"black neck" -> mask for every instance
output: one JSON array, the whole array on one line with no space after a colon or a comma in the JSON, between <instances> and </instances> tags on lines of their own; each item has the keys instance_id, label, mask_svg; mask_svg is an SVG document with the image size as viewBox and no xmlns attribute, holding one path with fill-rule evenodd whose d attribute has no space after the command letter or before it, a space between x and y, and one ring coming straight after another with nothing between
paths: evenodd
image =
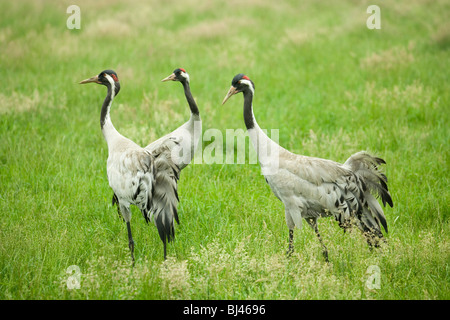
<instances>
[{"instance_id":1,"label":"black neck","mask_svg":"<svg viewBox=\"0 0 450 320\"><path fill-rule=\"evenodd\" d=\"M244 118L245 124L247 129L253 129L255 126L254 120L252 107L253 93L250 89L243 91L244 99Z\"/></svg>"},{"instance_id":2,"label":"black neck","mask_svg":"<svg viewBox=\"0 0 450 320\"><path fill-rule=\"evenodd\" d=\"M118 93L120 89L120 87L119 83L116 83L115 88L114 96L113 98L112 86L109 84L105 85L107 86L107 94L103 103L101 111L101 115L100 120L102 130L105 124L107 115L109 114L111 105L114 98Z\"/></svg>"},{"instance_id":3,"label":"black neck","mask_svg":"<svg viewBox=\"0 0 450 320\"><path fill-rule=\"evenodd\" d=\"M187 101L188 103L192 114L197 115L199 115L199 110L195 101L191 93L189 83L186 81L182 81L182 83Z\"/></svg>"}]
</instances>

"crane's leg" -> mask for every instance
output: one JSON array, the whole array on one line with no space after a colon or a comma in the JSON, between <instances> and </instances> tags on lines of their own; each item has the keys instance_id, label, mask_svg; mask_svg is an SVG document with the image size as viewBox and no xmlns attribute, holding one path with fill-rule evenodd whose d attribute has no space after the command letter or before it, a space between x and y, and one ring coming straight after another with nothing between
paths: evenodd
<instances>
[{"instance_id":1,"label":"crane's leg","mask_svg":"<svg viewBox=\"0 0 450 320\"><path fill-rule=\"evenodd\" d=\"M329 262L328 257L328 251L326 247L323 242L318 229L317 222L317 218L310 218L306 219L309 224L314 230L323 248L323 255L325 259L326 262Z\"/></svg>"},{"instance_id":2,"label":"crane's leg","mask_svg":"<svg viewBox=\"0 0 450 320\"><path fill-rule=\"evenodd\" d=\"M167 252L166 245L166 241L163 241L164 251L164 260L168 259L166 258Z\"/></svg>"},{"instance_id":3,"label":"crane's leg","mask_svg":"<svg viewBox=\"0 0 450 320\"><path fill-rule=\"evenodd\" d=\"M285 217L287 226L289 230L289 244L288 249L286 253L287 257L290 257L294 251L294 247L293 243L294 237L294 232L295 224L290 213L290 211L288 207L286 207L285 210Z\"/></svg>"},{"instance_id":4,"label":"crane's leg","mask_svg":"<svg viewBox=\"0 0 450 320\"><path fill-rule=\"evenodd\" d=\"M127 222L127 227L129 243L130 253L131 251L131 256L133 264L133 266L135 261L134 256L134 242L132 236L130 222Z\"/></svg>"},{"instance_id":5,"label":"crane's leg","mask_svg":"<svg viewBox=\"0 0 450 320\"><path fill-rule=\"evenodd\" d=\"M286 253L287 257L290 257L294 251L293 239L294 237L294 231L293 229L289 229L289 244L288 249Z\"/></svg>"},{"instance_id":6,"label":"crane's leg","mask_svg":"<svg viewBox=\"0 0 450 320\"><path fill-rule=\"evenodd\" d=\"M135 262L134 255L134 242L132 236L130 221L131 221L131 213L130 208L121 204L120 205L120 209L123 217L126 223L127 227L128 236L129 246L131 254L132 261L133 267Z\"/></svg>"}]
</instances>

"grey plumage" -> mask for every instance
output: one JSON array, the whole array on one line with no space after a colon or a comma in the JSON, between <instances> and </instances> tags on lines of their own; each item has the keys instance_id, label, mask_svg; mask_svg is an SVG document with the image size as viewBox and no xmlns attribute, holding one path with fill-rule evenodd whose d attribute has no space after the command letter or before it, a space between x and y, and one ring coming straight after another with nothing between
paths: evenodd
<instances>
[{"instance_id":1,"label":"grey plumage","mask_svg":"<svg viewBox=\"0 0 450 320\"><path fill-rule=\"evenodd\" d=\"M80 82L81 84L90 83L98 83L106 86L108 91L102 106L100 121L102 132L107 143L108 147L107 172L108 182L114 193L112 204L117 204L119 208L118 210L126 223L131 257L134 264L134 243L131 230L131 214L130 205L136 205L140 210L146 219L150 215L155 184L155 160L153 155L148 151L122 135L115 128L110 117L110 110L113 100L120 90L120 84L116 73L111 70L105 70L98 75Z\"/></svg>"},{"instance_id":2,"label":"grey plumage","mask_svg":"<svg viewBox=\"0 0 450 320\"><path fill-rule=\"evenodd\" d=\"M277 173L266 177L274 193L286 204L286 217L289 227L301 227L301 218L317 218L323 216L333 215L343 228L355 217L358 226L363 232L370 231L375 232L378 236L382 236L380 227L380 223L387 232L387 225L383 210L372 194L379 195L384 203L393 204L388 190L386 177L378 168L381 159L373 157L365 152L359 152L353 155L343 164L328 160L296 155L280 147L279 154L279 169Z\"/></svg>"},{"instance_id":3,"label":"grey plumage","mask_svg":"<svg viewBox=\"0 0 450 320\"><path fill-rule=\"evenodd\" d=\"M159 235L164 246L164 259L166 259L166 243L172 241L175 235L174 221L179 222L177 210L178 201L177 182L179 178L180 170L188 165L192 158L199 141L201 130L201 122L198 109L189 89L189 77L184 69L178 69L173 72L178 81L182 82L191 111L191 117L184 125L147 146L142 148L129 139L123 136L115 129L110 117L110 109L113 100L120 90L120 84L116 73L111 70L105 70L98 75L80 82L81 84L88 83L98 83L106 86L108 90L102 106L100 121L102 131L108 146L107 173L109 184L113 191L112 204L118 206L118 212L126 222L131 256L134 263L134 243L131 230L131 214L130 205L136 205L139 209L147 222L153 221L157 228ZM190 157L179 159L175 159L178 151L183 151Z\"/></svg>"},{"instance_id":4,"label":"grey plumage","mask_svg":"<svg viewBox=\"0 0 450 320\"><path fill-rule=\"evenodd\" d=\"M147 221L153 220L158 230L160 238L164 245L164 257L166 257L166 241L169 242L173 240L175 235L174 224L174 220L179 223L177 207L179 201L177 187L177 182L179 178L180 168L172 161L171 152L176 142L171 139L167 139L155 148L151 150L155 158L155 167L156 171L155 178L155 187L152 194L152 206Z\"/></svg>"},{"instance_id":5,"label":"grey plumage","mask_svg":"<svg viewBox=\"0 0 450 320\"><path fill-rule=\"evenodd\" d=\"M155 167L156 171L155 180L155 187L152 194L152 205L148 221L153 220L158 230L161 239L164 245L164 257L166 257L166 243L171 241L175 238L174 221L179 222L177 208L179 200L177 186L180 175L180 171L186 167L191 161L198 145L201 132L201 121L198 109L196 103L191 94L189 84L189 76L184 69L176 69L171 75L162 81L180 81L184 88L185 95L191 111L191 115L188 121L175 130L146 146L145 150L149 151L155 158ZM179 157L180 153L185 156Z\"/></svg>"},{"instance_id":6,"label":"grey plumage","mask_svg":"<svg viewBox=\"0 0 450 320\"><path fill-rule=\"evenodd\" d=\"M302 218L306 220L315 231L324 249L324 256L328 260L328 253L318 231L317 220L320 217L334 216L342 228L346 229L354 222L364 234L370 245L377 245L382 237L381 226L388 232L387 222L383 210L375 197L380 197L384 205L389 204L392 208L393 204L387 185L387 179L385 174L381 172L379 166L386 163L380 158L375 157L363 151L354 154L343 164L329 160L299 155L293 153L283 148L269 138L258 125L254 117L252 104L254 92L254 84L248 77L242 74L237 74L234 78L230 89L223 102L224 103L234 94L243 92L244 98L244 120L249 133L250 139L255 147L264 176L276 197L282 201L285 207L285 217L289 232L289 246L288 253L293 252L293 229L302 227Z\"/></svg>"}]
</instances>

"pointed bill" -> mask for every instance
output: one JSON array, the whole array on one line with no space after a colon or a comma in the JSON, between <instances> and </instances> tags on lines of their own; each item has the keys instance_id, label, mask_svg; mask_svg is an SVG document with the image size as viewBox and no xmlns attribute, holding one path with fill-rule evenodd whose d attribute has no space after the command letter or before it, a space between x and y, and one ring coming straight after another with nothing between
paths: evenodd
<instances>
[{"instance_id":1,"label":"pointed bill","mask_svg":"<svg viewBox=\"0 0 450 320\"><path fill-rule=\"evenodd\" d=\"M163 82L176 80L176 76L173 72L172 74L165 78L161 80Z\"/></svg>"},{"instance_id":2,"label":"pointed bill","mask_svg":"<svg viewBox=\"0 0 450 320\"><path fill-rule=\"evenodd\" d=\"M86 79L78 83L81 84L92 83L92 82L100 84L101 83L98 79L98 75L94 76L88 79Z\"/></svg>"},{"instance_id":3,"label":"pointed bill","mask_svg":"<svg viewBox=\"0 0 450 320\"><path fill-rule=\"evenodd\" d=\"M230 86L232 87L230 88L222 103L222 105L233 95L237 93L238 93L237 87L236 89L234 86Z\"/></svg>"}]
</instances>

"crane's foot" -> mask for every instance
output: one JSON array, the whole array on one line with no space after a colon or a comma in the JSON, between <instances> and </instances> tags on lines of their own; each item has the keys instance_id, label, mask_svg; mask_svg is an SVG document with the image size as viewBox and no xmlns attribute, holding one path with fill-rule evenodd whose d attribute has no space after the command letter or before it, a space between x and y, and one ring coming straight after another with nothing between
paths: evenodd
<instances>
[{"instance_id":1,"label":"crane's foot","mask_svg":"<svg viewBox=\"0 0 450 320\"><path fill-rule=\"evenodd\" d=\"M328 256L328 252L327 248L324 244L320 235L317 224L317 218L309 218L311 219L307 219L307 221L314 230L316 234L323 249L323 254L324 258L327 263L329 262Z\"/></svg>"},{"instance_id":2,"label":"crane's foot","mask_svg":"<svg viewBox=\"0 0 450 320\"><path fill-rule=\"evenodd\" d=\"M287 249L286 254L287 258L290 258L294 252L294 248L290 246L289 245L288 251Z\"/></svg>"},{"instance_id":3,"label":"crane's foot","mask_svg":"<svg viewBox=\"0 0 450 320\"><path fill-rule=\"evenodd\" d=\"M132 239L129 243L130 252L131 254L132 264L134 267L135 262L134 253L134 242Z\"/></svg>"},{"instance_id":4,"label":"crane's foot","mask_svg":"<svg viewBox=\"0 0 450 320\"><path fill-rule=\"evenodd\" d=\"M328 255L328 251L326 249L323 251L323 255L326 262L329 263Z\"/></svg>"}]
</instances>

